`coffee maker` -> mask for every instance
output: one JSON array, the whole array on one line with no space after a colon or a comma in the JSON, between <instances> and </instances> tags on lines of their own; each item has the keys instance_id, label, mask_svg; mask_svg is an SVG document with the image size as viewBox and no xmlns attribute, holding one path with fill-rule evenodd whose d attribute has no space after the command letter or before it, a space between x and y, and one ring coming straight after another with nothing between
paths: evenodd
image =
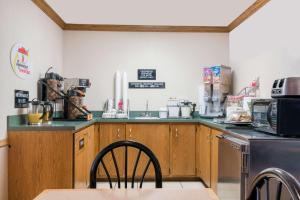
<instances>
[{"instance_id":1,"label":"coffee maker","mask_svg":"<svg viewBox=\"0 0 300 200\"><path fill-rule=\"evenodd\" d=\"M86 89L90 87L91 83L90 83L89 79L72 78L71 79L65 78L53 72L48 72L53 68L49 68L47 72L45 73L45 77L40 79L38 82L38 97L40 101L46 101L51 102L54 106L54 111L53 120L92 120L92 114L83 103L85 95Z\"/></svg>"},{"instance_id":2,"label":"coffee maker","mask_svg":"<svg viewBox=\"0 0 300 200\"><path fill-rule=\"evenodd\" d=\"M223 65L220 65L216 66L203 68L203 75L204 93L202 98L204 99L204 112L199 115L202 117L210 118L223 117L225 114L225 107L224 105L226 100L227 94L228 96L231 92L232 80L232 73L231 68Z\"/></svg>"},{"instance_id":3,"label":"coffee maker","mask_svg":"<svg viewBox=\"0 0 300 200\"><path fill-rule=\"evenodd\" d=\"M89 112L84 104L84 100L87 87L88 89L91 85L91 83L89 79L74 78L68 78L64 80L64 91L67 95L68 97L68 101L65 101L64 106L64 114L67 118L72 120L79 119L85 119L90 120L92 117L90 112ZM80 108L82 109L77 109Z\"/></svg>"}]
</instances>

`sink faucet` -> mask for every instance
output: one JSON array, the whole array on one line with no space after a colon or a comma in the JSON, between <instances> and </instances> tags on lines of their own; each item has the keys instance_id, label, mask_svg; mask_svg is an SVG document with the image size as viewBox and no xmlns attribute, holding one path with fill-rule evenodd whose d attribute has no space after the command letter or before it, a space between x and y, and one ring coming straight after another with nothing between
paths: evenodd
<instances>
[{"instance_id":1,"label":"sink faucet","mask_svg":"<svg viewBox=\"0 0 300 200\"><path fill-rule=\"evenodd\" d=\"M149 103L147 99L146 104L146 108L145 117L150 117L151 115L151 113L149 111Z\"/></svg>"}]
</instances>

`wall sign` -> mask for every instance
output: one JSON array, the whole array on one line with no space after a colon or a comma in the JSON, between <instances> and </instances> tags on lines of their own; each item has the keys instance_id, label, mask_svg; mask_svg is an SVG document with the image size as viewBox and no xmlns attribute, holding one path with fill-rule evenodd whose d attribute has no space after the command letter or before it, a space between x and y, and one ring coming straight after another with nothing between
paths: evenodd
<instances>
[{"instance_id":1,"label":"wall sign","mask_svg":"<svg viewBox=\"0 0 300 200\"><path fill-rule=\"evenodd\" d=\"M138 80L156 80L156 70L154 69L138 69Z\"/></svg>"},{"instance_id":2,"label":"wall sign","mask_svg":"<svg viewBox=\"0 0 300 200\"><path fill-rule=\"evenodd\" d=\"M129 82L129 88L132 89L164 89L165 87L165 82Z\"/></svg>"},{"instance_id":3,"label":"wall sign","mask_svg":"<svg viewBox=\"0 0 300 200\"><path fill-rule=\"evenodd\" d=\"M28 108L29 96L29 91L17 90L15 90L15 108Z\"/></svg>"},{"instance_id":4,"label":"wall sign","mask_svg":"<svg viewBox=\"0 0 300 200\"><path fill-rule=\"evenodd\" d=\"M25 79L29 77L32 73L32 68L30 56L28 48L24 48L26 47L20 43L17 43L12 47L10 56L11 66L16 75L20 78Z\"/></svg>"}]
</instances>

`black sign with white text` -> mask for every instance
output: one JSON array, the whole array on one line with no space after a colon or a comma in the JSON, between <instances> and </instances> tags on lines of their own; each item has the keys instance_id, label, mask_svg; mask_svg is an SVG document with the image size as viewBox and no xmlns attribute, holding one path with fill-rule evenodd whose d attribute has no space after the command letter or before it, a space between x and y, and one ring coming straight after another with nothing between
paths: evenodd
<instances>
[{"instance_id":1,"label":"black sign with white text","mask_svg":"<svg viewBox=\"0 0 300 200\"><path fill-rule=\"evenodd\" d=\"M17 90L15 90L15 108L28 108L29 96L29 91Z\"/></svg>"},{"instance_id":2,"label":"black sign with white text","mask_svg":"<svg viewBox=\"0 0 300 200\"><path fill-rule=\"evenodd\" d=\"M165 87L165 82L129 82L129 88L132 89L164 89Z\"/></svg>"},{"instance_id":3,"label":"black sign with white text","mask_svg":"<svg viewBox=\"0 0 300 200\"><path fill-rule=\"evenodd\" d=\"M154 69L138 69L138 80L156 80L156 70Z\"/></svg>"}]
</instances>

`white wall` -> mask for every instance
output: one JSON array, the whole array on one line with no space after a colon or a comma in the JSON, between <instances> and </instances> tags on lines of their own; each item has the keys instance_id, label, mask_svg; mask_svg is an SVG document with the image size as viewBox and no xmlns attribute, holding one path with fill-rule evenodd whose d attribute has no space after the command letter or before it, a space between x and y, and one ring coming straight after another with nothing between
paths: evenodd
<instances>
[{"instance_id":1,"label":"white wall","mask_svg":"<svg viewBox=\"0 0 300 200\"><path fill-rule=\"evenodd\" d=\"M261 97L269 97L272 83L275 79L290 76L300 76L300 26L298 22L300 18L300 11L299 13L300 4L300 0L291 0L287 1L277 0L273 0L248 19L236 29L230 33L230 64L235 71L234 85L236 92L249 83L253 79L259 75L261 82Z\"/></svg>"},{"instance_id":2,"label":"white wall","mask_svg":"<svg viewBox=\"0 0 300 200\"><path fill-rule=\"evenodd\" d=\"M229 47L228 40L228 34L212 33L138 33L116 32L96 32L66 31L64 34L64 62L63 75L71 77L91 78L92 86L87 93L86 103L92 111L102 109L105 100L109 97L113 98L113 83L114 71L119 70L128 72L128 81L137 81L137 68L153 68L157 69L157 81L166 81L166 89L150 90L141 90L133 89L129 90L130 106L131 110L144 110L146 100L149 100L150 110L157 110L160 106L165 106L168 98L172 97L187 98L193 101L197 101L197 87L201 82L202 67L217 64L228 64L228 51Z\"/></svg>"},{"instance_id":3,"label":"white wall","mask_svg":"<svg viewBox=\"0 0 300 200\"><path fill-rule=\"evenodd\" d=\"M7 115L17 114L18 110L14 108L14 89L30 90L30 98L36 97L36 82L40 74L44 73L49 66L56 66L57 71L61 72L63 59L62 58L63 54L62 50L63 40L63 31L55 24L35 5L31 1L25 0L0 0L0 77L1 87L0 106L1 110L0 117L0 140L6 138L6 119ZM22 42L29 50L31 55L33 66L33 74L31 78L26 80L23 80L16 77L10 65L10 49L15 42ZM0 148L0 200L7 200L7 148Z\"/></svg>"}]
</instances>

